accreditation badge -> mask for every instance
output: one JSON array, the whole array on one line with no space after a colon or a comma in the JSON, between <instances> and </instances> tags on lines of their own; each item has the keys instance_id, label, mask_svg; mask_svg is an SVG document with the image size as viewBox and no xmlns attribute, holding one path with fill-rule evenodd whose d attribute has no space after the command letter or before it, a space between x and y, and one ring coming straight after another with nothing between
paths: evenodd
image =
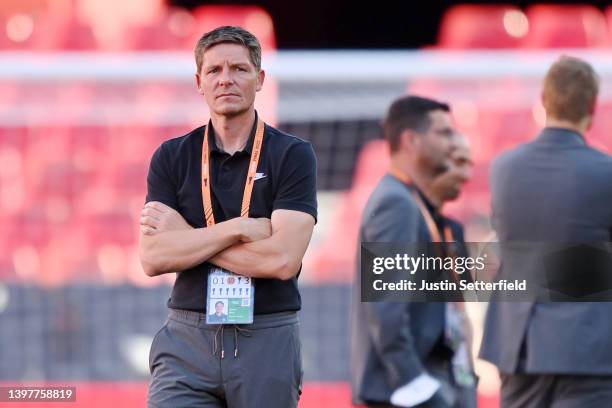
<instances>
[{"instance_id":1,"label":"accreditation badge","mask_svg":"<svg viewBox=\"0 0 612 408\"><path fill-rule=\"evenodd\" d=\"M476 383L471 367L469 354L467 348L467 343L464 341L456 351L452 359L452 369L455 380L458 385L465 387L474 387Z\"/></svg>"},{"instance_id":2,"label":"accreditation badge","mask_svg":"<svg viewBox=\"0 0 612 408\"><path fill-rule=\"evenodd\" d=\"M208 278L208 284L206 298L208 302L206 324L249 324L253 323L254 301L254 284L252 278L235 274L222 268L213 267L209 273Z\"/></svg>"}]
</instances>

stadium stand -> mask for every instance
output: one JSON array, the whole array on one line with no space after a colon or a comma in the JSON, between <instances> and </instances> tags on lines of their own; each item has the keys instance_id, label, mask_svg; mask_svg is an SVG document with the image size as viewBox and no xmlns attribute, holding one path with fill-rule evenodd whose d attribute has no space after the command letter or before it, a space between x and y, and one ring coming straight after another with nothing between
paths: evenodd
<instances>
[{"instance_id":1,"label":"stadium stand","mask_svg":"<svg viewBox=\"0 0 612 408\"><path fill-rule=\"evenodd\" d=\"M593 6L585 5L557 5L538 4L528 7L526 13L529 23L529 32L523 39L521 46L527 48L571 48L600 47L605 46L608 33L605 17L601 11Z\"/></svg>"},{"instance_id":2,"label":"stadium stand","mask_svg":"<svg viewBox=\"0 0 612 408\"><path fill-rule=\"evenodd\" d=\"M0 327L14 328L12 334L0 333L0 383L30 380L78 382L84 399L117 393L126 407L142 404L148 372L128 357L148 350L142 337L154 333L164 319L171 275L152 281L141 272L137 256L137 219L145 194L148 162L155 148L164 140L183 134L201 121L201 117L175 120L193 87L168 81L142 81L135 83L38 83L34 86L18 82L0 81L0 111L11 113L27 105L26 122L0 124ZM359 222L367 197L385 170L388 159L385 142L381 140L380 118L342 118L331 120L282 120L278 127L312 142L317 155L319 191L339 194L338 206L333 209L329 229L321 244L311 250L307 284L302 278L304 366L307 381L303 407L348 407L347 315L350 283L354 277ZM90 9L68 12L46 8L44 1L12 1L0 4L0 51L190 51L201 32L223 24L239 24L257 34L267 52L276 51L276 36L270 14L256 6L203 6L193 11L167 7L160 1L143 17L121 16L121 30L104 35L107 16ZM493 156L532 137L543 120L531 79L476 80L417 78L398 90L432 96L451 101L458 129L470 139L474 150L475 176L460 201L449 207L449 214L469 223L486 224L489 202L487 173ZM562 47L612 47L612 6L604 13L590 6L536 5L523 10L513 6L461 5L449 9L440 28L437 50L513 49L544 49ZM281 94L291 88L307 95L315 86L278 83L268 80L259 110L274 124ZM611 151L612 104L609 97L602 102L588 140L599 148ZM125 123L104 123L119 109L135 116ZM62 118L48 117L48 123L38 123L53 106ZM495 398L481 398L482 406L497 406ZM109 329L115 319L120 335L114 337ZM347 90L353 84L339 84L336 89ZM108 406L108 400L101 399L98 406Z\"/></svg>"},{"instance_id":3,"label":"stadium stand","mask_svg":"<svg viewBox=\"0 0 612 408\"><path fill-rule=\"evenodd\" d=\"M479 5L465 4L451 7L445 12L440 26L437 46L446 49L479 49L512 48L518 46L520 38L527 33L527 19L523 13L518 7L509 5ZM482 35L484 31L488 35Z\"/></svg>"},{"instance_id":4,"label":"stadium stand","mask_svg":"<svg viewBox=\"0 0 612 408\"><path fill-rule=\"evenodd\" d=\"M612 6L608 6L605 11L606 20L608 28L608 36L607 45L608 47L612 47Z\"/></svg>"},{"instance_id":5,"label":"stadium stand","mask_svg":"<svg viewBox=\"0 0 612 408\"><path fill-rule=\"evenodd\" d=\"M205 5L197 8L193 11L194 20L194 24L198 29L186 42L187 46L191 48L197 41L203 32L209 31L217 27L221 23L224 25L239 25L251 32L257 37L261 44L263 52L271 51L276 49L276 39L272 19L268 12L257 6L237 6L225 5L221 6L211 5Z\"/></svg>"}]
</instances>

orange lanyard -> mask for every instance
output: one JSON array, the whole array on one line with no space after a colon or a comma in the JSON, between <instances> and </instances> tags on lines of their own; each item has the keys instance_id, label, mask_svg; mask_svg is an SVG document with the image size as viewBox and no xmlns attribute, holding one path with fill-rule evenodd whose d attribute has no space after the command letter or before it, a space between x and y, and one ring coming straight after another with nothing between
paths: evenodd
<instances>
[{"instance_id":1,"label":"orange lanyard","mask_svg":"<svg viewBox=\"0 0 612 408\"><path fill-rule=\"evenodd\" d=\"M258 119L257 127L244 191L240 217L248 217L252 192L261 151L263 140L265 124L261 119ZM210 166L208 135L211 122L205 128L202 150L202 192L206 224L208 227L215 225L215 220L212 206L210 180Z\"/></svg>"},{"instance_id":2,"label":"orange lanyard","mask_svg":"<svg viewBox=\"0 0 612 408\"><path fill-rule=\"evenodd\" d=\"M412 193L429 230L433 242L454 242L454 238L450 226L445 226L442 237L438 228L430 212L417 191L411 188ZM396 168L392 167L388 172L402 182L408 185L412 184L412 180L409 175Z\"/></svg>"}]
</instances>

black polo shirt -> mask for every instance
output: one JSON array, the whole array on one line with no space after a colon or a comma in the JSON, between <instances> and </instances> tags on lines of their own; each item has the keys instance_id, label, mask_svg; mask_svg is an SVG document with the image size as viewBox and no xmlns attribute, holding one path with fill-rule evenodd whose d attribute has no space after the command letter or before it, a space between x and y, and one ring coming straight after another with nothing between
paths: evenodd
<instances>
[{"instance_id":1,"label":"black polo shirt","mask_svg":"<svg viewBox=\"0 0 612 408\"><path fill-rule=\"evenodd\" d=\"M257 172L264 175L254 183L249 216L255 218L263 217L270 218L275 209L297 210L317 217L316 186L316 159L311 144L266 125L263 144ZM152 158L147 179L148 189L146 201L159 201L177 210L192 227L199 228L205 227L201 179L201 162L204 125L183 136L166 141L157 149ZM240 216L240 212L248 168L256 130L256 119L245 149L231 155L221 150L216 144L212 125L209 134L212 202L215 219L218 223ZM171 296L167 303L169 308L206 312L207 275L212 265L207 262L178 273ZM296 278L286 281L275 279L254 279L255 289L255 314L300 310L301 304Z\"/></svg>"}]
</instances>

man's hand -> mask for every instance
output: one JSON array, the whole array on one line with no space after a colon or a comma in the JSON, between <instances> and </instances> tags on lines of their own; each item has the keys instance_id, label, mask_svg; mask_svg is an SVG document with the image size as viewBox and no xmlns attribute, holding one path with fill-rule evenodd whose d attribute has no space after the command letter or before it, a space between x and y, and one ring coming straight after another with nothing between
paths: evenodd
<instances>
[{"instance_id":1,"label":"man's hand","mask_svg":"<svg viewBox=\"0 0 612 408\"><path fill-rule=\"evenodd\" d=\"M243 242L225 249L209 259L211 263L240 275L257 278L276 279L286 280L291 279L299 272L303 257L311 237L315 221L312 215L298 211L279 209L273 212L270 223L272 227L272 234L267 238L251 242ZM250 223L259 219L251 219Z\"/></svg>"},{"instance_id":2,"label":"man's hand","mask_svg":"<svg viewBox=\"0 0 612 408\"><path fill-rule=\"evenodd\" d=\"M245 243L257 241L268 238L272 235L272 227L270 219L266 218L248 218L240 217L234 220L240 223L241 241Z\"/></svg>"},{"instance_id":3,"label":"man's hand","mask_svg":"<svg viewBox=\"0 0 612 408\"><path fill-rule=\"evenodd\" d=\"M192 228L178 212L172 208L160 202L152 201L147 203L141 211L140 226L140 231L145 235L154 235L161 232L180 230L187 230Z\"/></svg>"}]
</instances>

